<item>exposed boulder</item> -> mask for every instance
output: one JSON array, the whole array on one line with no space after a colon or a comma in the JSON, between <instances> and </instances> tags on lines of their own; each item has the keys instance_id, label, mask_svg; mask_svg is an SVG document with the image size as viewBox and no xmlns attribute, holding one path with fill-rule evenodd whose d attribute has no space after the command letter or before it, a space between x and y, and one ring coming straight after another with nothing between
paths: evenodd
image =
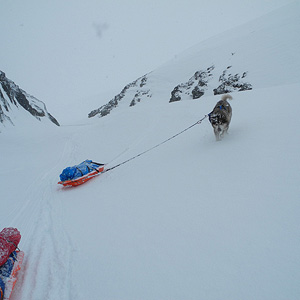
<instances>
[{"instance_id":1,"label":"exposed boulder","mask_svg":"<svg viewBox=\"0 0 300 300\"><path fill-rule=\"evenodd\" d=\"M214 70L214 66L212 66L204 70L200 70L196 72L195 73L186 83L182 83L176 86L171 93L171 97L169 101L170 102L180 101L184 95L186 95L193 99L197 99L204 95L208 87L208 83L209 81L212 77L212 71Z\"/></svg>"},{"instance_id":2,"label":"exposed boulder","mask_svg":"<svg viewBox=\"0 0 300 300\"><path fill-rule=\"evenodd\" d=\"M247 76L247 72L243 72L242 76L238 74L227 74L229 67L227 69L223 71L222 75L219 78L219 82L221 83L217 88L213 89L214 95L230 93L230 92L239 91L252 90L252 85L249 83L243 81L243 79Z\"/></svg>"}]
</instances>

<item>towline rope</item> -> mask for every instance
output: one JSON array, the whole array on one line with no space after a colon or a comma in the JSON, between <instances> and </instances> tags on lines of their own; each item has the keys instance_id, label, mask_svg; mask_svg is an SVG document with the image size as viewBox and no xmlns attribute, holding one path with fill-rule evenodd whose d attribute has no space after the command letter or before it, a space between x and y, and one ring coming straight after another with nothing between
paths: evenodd
<instances>
[{"instance_id":1,"label":"towline rope","mask_svg":"<svg viewBox=\"0 0 300 300\"><path fill-rule=\"evenodd\" d=\"M190 129L195 126L201 123L204 119L208 117L208 115L205 115L204 117L193 124L185 129L169 138L158 144L138 154L133 157L130 158L125 161L118 164L112 167L107 169L100 173L104 173L114 169L136 158L143 155L152 150L158 147L174 138Z\"/></svg>"}]
</instances>

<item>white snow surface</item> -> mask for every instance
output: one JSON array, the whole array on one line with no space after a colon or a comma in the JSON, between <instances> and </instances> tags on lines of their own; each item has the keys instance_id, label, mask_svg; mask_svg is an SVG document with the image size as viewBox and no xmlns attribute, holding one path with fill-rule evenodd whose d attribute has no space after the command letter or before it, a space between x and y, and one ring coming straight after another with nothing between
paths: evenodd
<instances>
[{"instance_id":1,"label":"white snow surface","mask_svg":"<svg viewBox=\"0 0 300 300\"><path fill-rule=\"evenodd\" d=\"M220 96L209 95L193 101L181 101L170 104L163 100L165 93L165 81L159 81L163 77L177 82L178 72L172 72L172 66L185 74L190 72L189 60L198 64L199 54L204 55L204 47L194 48L177 58L176 65L169 62L157 71L156 91L149 102L145 101L132 108L123 106L107 117L89 119L77 124L59 127L27 120L24 126L9 127L1 133L1 154L0 158L1 194L0 227L18 227L22 236L20 247L25 253L23 266L11 300L103 299L108 300L173 300L192 299L215 300L219 299L296 300L300 298L300 227L299 223L300 205L300 174L299 89L300 85L298 53L300 42L298 38L288 50L266 49L270 57L256 59L258 53L254 51L252 59L246 63L254 69L258 62L260 70L270 68L270 75L278 81L271 81L262 71L252 76L261 85L251 91L232 93L233 116L228 135L220 142L215 141L212 128L207 119L166 143L76 188L63 188L57 184L61 170L87 159L107 163L108 169L156 145L193 124L211 111ZM214 45L215 61L222 61L222 53L217 50L231 33L227 33L212 42L207 54L210 58ZM276 15L272 24L260 22L262 32L267 27L278 32ZM287 7L285 12L293 16L299 9L299 2ZM280 68L277 77L271 72L275 62L271 58L276 51L275 61ZM294 59L294 67L289 70L289 81L286 77L286 62ZM239 44L239 37L231 39L232 53ZM295 30L299 28L299 18L285 18L293 23ZM253 49L257 49L260 39L253 39ZM282 39L288 43L287 32L281 31ZM287 57L287 51L294 54Z\"/></svg>"}]
</instances>

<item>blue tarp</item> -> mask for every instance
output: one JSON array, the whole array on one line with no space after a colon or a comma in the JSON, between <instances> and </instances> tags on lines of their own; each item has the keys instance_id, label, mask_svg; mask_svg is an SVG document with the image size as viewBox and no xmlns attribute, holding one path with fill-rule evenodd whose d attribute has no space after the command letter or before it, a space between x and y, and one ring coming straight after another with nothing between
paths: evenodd
<instances>
[{"instance_id":1,"label":"blue tarp","mask_svg":"<svg viewBox=\"0 0 300 300\"><path fill-rule=\"evenodd\" d=\"M15 260L16 262L16 257L17 255L15 251L13 252L12 252L8 259L5 263L5 264L1 266L0 271L0 275L2 278L5 277L10 277L14 264Z\"/></svg>"},{"instance_id":2,"label":"blue tarp","mask_svg":"<svg viewBox=\"0 0 300 300\"><path fill-rule=\"evenodd\" d=\"M3 299L4 294L5 290L5 284L2 278L0 276L0 299Z\"/></svg>"},{"instance_id":3,"label":"blue tarp","mask_svg":"<svg viewBox=\"0 0 300 300\"><path fill-rule=\"evenodd\" d=\"M70 167L65 168L60 175L60 180L63 181L75 179L87 174L92 171L99 167L99 164L94 163L90 160L86 160L78 165L77 165Z\"/></svg>"}]
</instances>

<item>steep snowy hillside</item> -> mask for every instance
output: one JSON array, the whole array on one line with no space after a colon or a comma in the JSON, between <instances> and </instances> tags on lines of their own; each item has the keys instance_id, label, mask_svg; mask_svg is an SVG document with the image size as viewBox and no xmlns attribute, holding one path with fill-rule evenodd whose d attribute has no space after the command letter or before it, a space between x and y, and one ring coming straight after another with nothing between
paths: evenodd
<instances>
[{"instance_id":1,"label":"steep snowy hillside","mask_svg":"<svg viewBox=\"0 0 300 300\"><path fill-rule=\"evenodd\" d=\"M101 117L108 114L117 107L131 107L142 101L149 101L154 102L156 98L161 102L172 102L182 100L197 99L205 95L215 95L238 91L242 91L265 87L288 84L299 82L300 76L298 72L300 65L300 43L299 34L300 30L299 1L239 27L216 36L190 49L151 73L145 75L124 87L122 91L106 104L90 112L89 117L97 116Z\"/></svg>"},{"instance_id":2,"label":"steep snowy hillside","mask_svg":"<svg viewBox=\"0 0 300 300\"><path fill-rule=\"evenodd\" d=\"M105 118L87 118L85 123L62 126L25 126L5 131L1 134L0 177L1 186L0 211L0 229L10 226L19 228L22 236L19 246L25 253L24 263L11 300L82 300L163 300L167 299L212 300L223 299L264 300L298 300L300 293L300 230L299 221L300 169L299 95L300 79L299 52L299 39L295 32L299 32L299 4L295 3L277 12L230 32L231 39L219 36L189 50L150 74L137 80L134 85L142 89L149 85L148 94L135 97L137 89L130 86L114 111ZM228 135L220 142L216 142L211 125L206 118L201 124L192 125L209 113L221 96L212 91L230 74L240 74L239 80L254 87L241 92L231 92L233 115ZM76 188L63 188L57 184L61 171L86 159L106 163L106 169L119 166ZM207 79L208 83L204 88L205 92L198 101L176 101L170 104L173 89L177 87L182 100L192 99L196 83ZM251 49L245 43L244 33L252 40ZM134 109L128 107L136 99ZM219 40L224 42L221 50ZM206 71L206 77L199 71Z\"/></svg>"},{"instance_id":3,"label":"steep snowy hillside","mask_svg":"<svg viewBox=\"0 0 300 300\"><path fill-rule=\"evenodd\" d=\"M18 87L14 82L7 78L4 72L0 71L0 122L3 127L9 124L14 125L19 122L19 126L24 126L27 121L31 120L30 116L32 116L36 119L40 121L44 119L49 120L59 127L58 121L47 111L45 104L41 101L30 95L23 90Z\"/></svg>"}]
</instances>

